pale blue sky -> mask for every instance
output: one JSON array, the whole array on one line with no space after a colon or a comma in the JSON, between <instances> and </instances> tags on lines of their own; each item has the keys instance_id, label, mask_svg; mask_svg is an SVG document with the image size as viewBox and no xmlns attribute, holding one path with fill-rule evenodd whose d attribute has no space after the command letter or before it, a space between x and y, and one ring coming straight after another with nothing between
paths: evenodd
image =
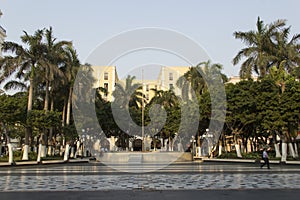
<instances>
[{"instance_id":1,"label":"pale blue sky","mask_svg":"<svg viewBox=\"0 0 300 200\"><path fill-rule=\"evenodd\" d=\"M0 23L7 31L7 36L6 40L19 42L23 29L32 34L36 29L52 26L56 37L60 40L72 40L82 62L84 62L92 50L99 44L119 33L129 30L144 27L158 27L165 28L177 31L191 38L204 48L214 63L220 63L223 65L225 74L229 76L238 75L239 66L232 66L231 60L244 45L240 41L233 38L233 32L238 30L245 31L255 28L255 23L259 15L267 24L278 19L288 19L287 23L292 26L292 33L300 33L300 16L299 12L300 2L296 0L253 0L249 1L227 0L194 1L190 0L174 1L176 0L153 0L149 1L137 0L109 0L111 1L91 0L87 1L61 0L42 1L36 0L25 0L21 1L13 0L1 0L0 8L3 13ZM178 61L170 61L169 65L183 65ZM118 67L127 67L129 66L116 66Z\"/></svg>"}]
</instances>

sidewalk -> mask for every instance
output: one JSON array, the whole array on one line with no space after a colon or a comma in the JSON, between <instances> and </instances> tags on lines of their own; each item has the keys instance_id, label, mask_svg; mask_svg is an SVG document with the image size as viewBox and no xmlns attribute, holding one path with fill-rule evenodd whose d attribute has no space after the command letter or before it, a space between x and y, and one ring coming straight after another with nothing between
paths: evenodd
<instances>
[{"instance_id":1,"label":"sidewalk","mask_svg":"<svg viewBox=\"0 0 300 200\"><path fill-rule=\"evenodd\" d=\"M0 167L19 166L26 166L35 165L42 164L40 165L55 164L74 163L88 163L90 162L90 158L86 158L80 159L82 158L79 158L75 159L71 159L67 161L61 160L47 160L41 161L41 163L36 162L38 161L20 161L16 162L12 165L7 162L0 162ZM242 163L254 164L258 162L254 159L228 159L208 158L197 158L193 161L194 163L198 162L202 162L207 163L211 162L218 163L230 163L235 164L233 163L239 164L237 163L244 164ZM300 161L287 161L283 163L279 160L269 160L270 164L285 165L300 165ZM179 162L182 163L187 163L185 162ZM259 162L263 162L262 160Z\"/></svg>"},{"instance_id":2,"label":"sidewalk","mask_svg":"<svg viewBox=\"0 0 300 200\"><path fill-rule=\"evenodd\" d=\"M229 163L253 163L253 164L257 163L257 160L253 159L226 159L210 158L202 158L201 161L206 162L212 162ZM295 165L300 165L300 161L287 161L284 163L279 160L269 160L269 163L272 164L278 164ZM263 163L262 159L260 162Z\"/></svg>"},{"instance_id":3,"label":"sidewalk","mask_svg":"<svg viewBox=\"0 0 300 200\"><path fill-rule=\"evenodd\" d=\"M14 162L14 164L11 164L7 162L0 162L0 167L17 166L26 166L42 164L42 165L53 164L73 163L87 163L89 162L89 158L85 158L81 159L82 158L78 158L76 159L71 159L67 161L61 160L46 160L42 161L39 163L36 161L22 161Z\"/></svg>"}]
</instances>

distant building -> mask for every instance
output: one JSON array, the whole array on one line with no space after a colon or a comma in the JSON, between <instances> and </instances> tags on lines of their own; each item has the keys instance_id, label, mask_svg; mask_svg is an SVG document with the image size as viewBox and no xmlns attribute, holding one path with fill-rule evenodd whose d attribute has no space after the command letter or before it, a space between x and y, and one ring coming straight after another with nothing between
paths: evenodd
<instances>
[{"instance_id":1,"label":"distant building","mask_svg":"<svg viewBox=\"0 0 300 200\"><path fill-rule=\"evenodd\" d=\"M241 81L242 80L244 80L239 77L241 76L232 76L231 78L230 76L227 83L231 83L235 84ZM255 81L257 81L258 77L256 76L252 76L252 79Z\"/></svg>"},{"instance_id":2,"label":"distant building","mask_svg":"<svg viewBox=\"0 0 300 200\"><path fill-rule=\"evenodd\" d=\"M6 37L6 31L0 24L0 57L2 57L2 45L4 41L4 40ZM2 15L1 9L0 12L0 19Z\"/></svg>"},{"instance_id":3,"label":"distant building","mask_svg":"<svg viewBox=\"0 0 300 200\"><path fill-rule=\"evenodd\" d=\"M93 71L93 75L95 79L94 88L98 88L101 87L106 89L107 90L107 94L104 94L103 92L102 96L105 100L110 101L114 100L113 99L112 93L115 89L115 84L119 81L117 73L116 68L115 66L92 66Z\"/></svg>"},{"instance_id":4,"label":"distant building","mask_svg":"<svg viewBox=\"0 0 300 200\"><path fill-rule=\"evenodd\" d=\"M155 94L155 90L173 90L176 95L181 95L181 91L176 85L177 80L186 72L191 68L189 67L172 67L162 66L158 78L155 80L141 80L135 79L133 83L139 83L143 85L143 89L142 90L145 95L147 103L151 101ZM119 80L115 66L92 66L93 71L93 75L95 79L94 88L102 87L106 89L108 93L106 97L103 93L102 95L105 99L109 101L113 101L113 97L112 94L115 89L115 84L120 81L125 85L125 80Z\"/></svg>"},{"instance_id":5,"label":"distant building","mask_svg":"<svg viewBox=\"0 0 300 200\"><path fill-rule=\"evenodd\" d=\"M181 95L181 89L176 86L177 80L187 72L190 68L190 67L183 66L185 67L175 66L165 66L161 68L158 79L157 80L159 89L162 90L172 90L174 91L176 95Z\"/></svg>"}]
</instances>

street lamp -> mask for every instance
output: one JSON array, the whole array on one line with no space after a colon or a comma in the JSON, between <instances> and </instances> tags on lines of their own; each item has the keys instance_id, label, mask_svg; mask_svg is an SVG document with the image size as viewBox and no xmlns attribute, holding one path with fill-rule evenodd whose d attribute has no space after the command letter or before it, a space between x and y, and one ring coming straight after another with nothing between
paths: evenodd
<instances>
[{"instance_id":1,"label":"street lamp","mask_svg":"<svg viewBox=\"0 0 300 200\"><path fill-rule=\"evenodd\" d=\"M142 70L142 153L144 150L144 88L143 73L143 68Z\"/></svg>"}]
</instances>

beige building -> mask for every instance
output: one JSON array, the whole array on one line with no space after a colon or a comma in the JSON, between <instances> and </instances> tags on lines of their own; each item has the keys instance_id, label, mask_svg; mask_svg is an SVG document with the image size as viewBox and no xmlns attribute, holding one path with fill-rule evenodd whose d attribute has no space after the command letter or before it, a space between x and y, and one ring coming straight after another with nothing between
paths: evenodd
<instances>
[{"instance_id":1,"label":"beige building","mask_svg":"<svg viewBox=\"0 0 300 200\"><path fill-rule=\"evenodd\" d=\"M2 57L2 45L6 36L6 31L1 25L0 28L0 57ZM0 19L2 15L1 9L0 12Z\"/></svg>"},{"instance_id":2,"label":"beige building","mask_svg":"<svg viewBox=\"0 0 300 200\"><path fill-rule=\"evenodd\" d=\"M176 86L176 83L179 78L180 77L184 75L190 68L190 67L183 66L185 67L175 66L174 67L168 66L163 66L161 69L157 80L159 89L164 90L172 90L174 91L176 95L181 95L181 89Z\"/></svg>"},{"instance_id":3,"label":"beige building","mask_svg":"<svg viewBox=\"0 0 300 200\"><path fill-rule=\"evenodd\" d=\"M239 77L241 76L232 76L231 78L230 76L227 83L231 83L235 84L241 81L242 80L244 80ZM258 77L257 76L253 76L252 79L255 81L257 81Z\"/></svg>"},{"instance_id":4,"label":"beige building","mask_svg":"<svg viewBox=\"0 0 300 200\"><path fill-rule=\"evenodd\" d=\"M159 90L170 90L170 89L174 91L176 95L181 95L181 91L176 85L178 78L182 76L186 72L191 68L189 67L170 67L162 66L157 79L155 80L137 80L139 79L134 80L134 83L139 83L143 85L143 93L145 94L147 102L150 102L153 97L154 97L155 93L152 89ZM115 66L92 66L93 71L93 75L95 78L94 88L102 87L107 89L108 93L106 97L103 93L103 97L107 100L110 101L114 100L112 94L115 89L115 84L119 81L123 82L125 85L125 80L119 80L117 73Z\"/></svg>"},{"instance_id":5,"label":"beige building","mask_svg":"<svg viewBox=\"0 0 300 200\"><path fill-rule=\"evenodd\" d=\"M160 90L157 80L143 80L143 93L145 94L146 100L149 103L154 96L155 95L155 91L153 90ZM140 81L139 79L138 81Z\"/></svg>"},{"instance_id":6,"label":"beige building","mask_svg":"<svg viewBox=\"0 0 300 200\"><path fill-rule=\"evenodd\" d=\"M108 93L106 94L108 95L102 94L102 95L104 99L108 101L112 101L113 100L112 93L114 91L116 82L118 82L118 77L117 73L116 68L115 66L92 66L93 71L93 75L95 79L94 88L96 88L101 87L106 89Z\"/></svg>"}]
</instances>

